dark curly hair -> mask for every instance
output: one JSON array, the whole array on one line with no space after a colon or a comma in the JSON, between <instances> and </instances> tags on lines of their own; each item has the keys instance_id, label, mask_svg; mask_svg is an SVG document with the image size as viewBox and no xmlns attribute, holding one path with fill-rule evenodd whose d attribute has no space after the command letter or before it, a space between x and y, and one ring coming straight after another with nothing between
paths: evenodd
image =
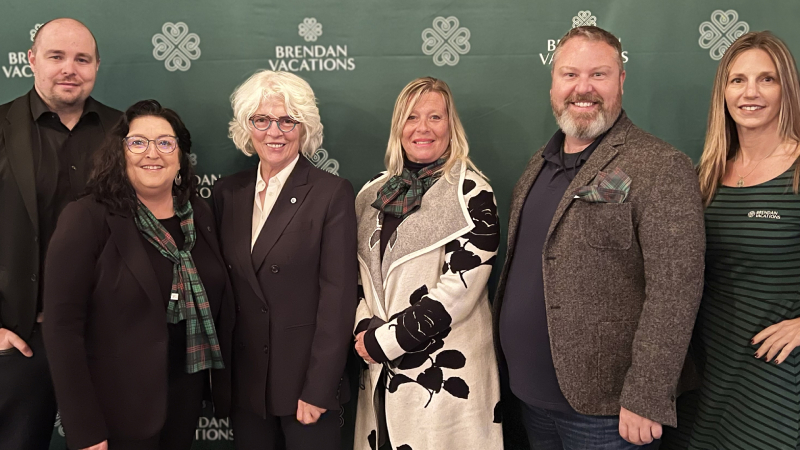
<instances>
[{"instance_id":1,"label":"dark curly hair","mask_svg":"<svg viewBox=\"0 0 800 450\"><path fill-rule=\"evenodd\" d=\"M131 213L135 212L137 204L137 196L127 174L126 148L123 140L128 134L131 122L137 118L147 116L159 117L169 122L177 138L180 155L180 167L179 172L182 182L179 186L173 184L172 193L177 199L179 205L183 205L196 194L197 182L192 165L188 157L191 151L191 135L181 119L175 111L163 107L155 100L142 100L129 107L107 136L105 142L95 153L93 168L87 184L87 193L92 196L99 202L114 210L126 211Z\"/></svg>"}]
</instances>

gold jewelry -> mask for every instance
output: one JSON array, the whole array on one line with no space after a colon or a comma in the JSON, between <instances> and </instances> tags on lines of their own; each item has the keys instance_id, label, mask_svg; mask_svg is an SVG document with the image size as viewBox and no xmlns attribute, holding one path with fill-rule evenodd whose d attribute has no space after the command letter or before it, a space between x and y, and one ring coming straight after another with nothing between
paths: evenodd
<instances>
[{"instance_id":1,"label":"gold jewelry","mask_svg":"<svg viewBox=\"0 0 800 450\"><path fill-rule=\"evenodd\" d=\"M774 148L770 154L758 161L750 172L743 176L736 169L734 164L734 170L736 174L739 178L735 186L738 188L744 187L744 179L754 172L755 170L761 162L770 157L774 154L777 149L781 146L782 142ZM741 155L741 148L740 153Z\"/></svg>"}]
</instances>

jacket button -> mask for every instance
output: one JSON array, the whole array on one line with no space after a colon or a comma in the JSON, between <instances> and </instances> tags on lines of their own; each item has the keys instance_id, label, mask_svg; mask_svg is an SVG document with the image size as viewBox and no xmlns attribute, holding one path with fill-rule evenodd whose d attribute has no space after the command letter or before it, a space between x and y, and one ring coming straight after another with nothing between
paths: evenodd
<instances>
[{"instance_id":1,"label":"jacket button","mask_svg":"<svg viewBox=\"0 0 800 450\"><path fill-rule=\"evenodd\" d=\"M240 307L241 306L237 304L236 307L236 311L239 312L241 311Z\"/></svg>"},{"instance_id":2,"label":"jacket button","mask_svg":"<svg viewBox=\"0 0 800 450\"><path fill-rule=\"evenodd\" d=\"M264 307L262 307L261 310L262 313L266 313L269 311Z\"/></svg>"},{"instance_id":3,"label":"jacket button","mask_svg":"<svg viewBox=\"0 0 800 450\"><path fill-rule=\"evenodd\" d=\"M229 270L232 270L232 265L228 264L227 266Z\"/></svg>"},{"instance_id":4,"label":"jacket button","mask_svg":"<svg viewBox=\"0 0 800 450\"><path fill-rule=\"evenodd\" d=\"M31 281L35 282L37 280L37 276L35 273L31 275Z\"/></svg>"},{"instance_id":5,"label":"jacket button","mask_svg":"<svg viewBox=\"0 0 800 450\"><path fill-rule=\"evenodd\" d=\"M207 229L210 233L212 230L211 226L207 226Z\"/></svg>"},{"instance_id":6,"label":"jacket button","mask_svg":"<svg viewBox=\"0 0 800 450\"><path fill-rule=\"evenodd\" d=\"M267 354L269 353L269 346L265 345L263 349L264 353Z\"/></svg>"},{"instance_id":7,"label":"jacket button","mask_svg":"<svg viewBox=\"0 0 800 450\"><path fill-rule=\"evenodd\" d=\"M272 265L271 268L270 267L272 273L277 274L279 271L280 270L278 265Z\"/></svg>"}]
</instances>

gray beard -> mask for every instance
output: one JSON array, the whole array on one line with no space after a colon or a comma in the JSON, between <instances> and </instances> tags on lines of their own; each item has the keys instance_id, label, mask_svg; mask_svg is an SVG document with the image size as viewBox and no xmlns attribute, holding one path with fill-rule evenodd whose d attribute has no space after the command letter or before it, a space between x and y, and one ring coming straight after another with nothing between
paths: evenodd
<instances>
[{"instance_id":1,"label":"gray beard","mask_svg":"<svg viewBox=\"0 0 800 450\"><path fill-rule=\"evenodd\" d=\"M618 102L620 106L613 111L610 111L604 108L600 110L595 119L588 123L584 121L578 121L572 116L566 107L559 115L554 108L553 113L560 128L565 135L583 140L593 140L610 129L614 122L621 112L621 102Z\"/></svg>"}]
</instances>

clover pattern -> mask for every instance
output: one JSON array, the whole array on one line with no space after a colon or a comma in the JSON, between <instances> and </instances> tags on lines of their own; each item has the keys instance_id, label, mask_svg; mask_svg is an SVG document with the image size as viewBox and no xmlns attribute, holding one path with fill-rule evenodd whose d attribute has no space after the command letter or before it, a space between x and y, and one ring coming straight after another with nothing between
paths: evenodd
<instances>
[{"instance_id":1,"label":"clover pattern","mask_svg":"<svg viewBox=\"0 0 800 450\"><path fill-rule=\"evenodd\" d=\"M30 40L33 42L37 32L43 25L42 23L38 23L34 25L34 27L29 32L30 36Z\"/></svg>"},{"instance_id":2,"label":"clover pattern","mask_svg":"<svg viewBox=\"0 0 800 450\"><path fill-rule=\"evenodd\" d=\"M156 33L151 40L154 46L153 55L156 60L165 61L165 67L169 72L179 71L186 71L190 69L191 65L191 61L196 60L200 57L201 51L199 47L200 39L198 35L194 33L189 33L187 25L183 22L172 23L167 21L162 27L162 33Z\"/></svg>"},{"instance_id":3,"label":"clover pattern","mask_svg":"<svg viewBox=\"0 0 800 450\"><path fill-rule=\"evenodd\" d=\"M338 176L338 170L340 166L338 161L329 157L328 151L323 148L319 148L312 156L310 160L313 165L318 168L325 171Z\"/></svg>"},{"instance_id":4,"label":"clover pattern","mask_svg":"<svg viewBox=\"0 0 800 450\"><path fill-rule=\"evenodd\" d=\"M699 30L701 35L698 42L701 48L709 50L710 57L716 61L720 60L726 51L733 42L741 36L749 31L749 24L743 21L739 21L738 13L734 10L723 11L721 10L715 10L711 16L710 21L705 21L700 24Z\"/></svg>"},{"instance_id":5,"label":"clover pattern","mask_svg":"<svg viewBox=\"0 0 800 450\"><path fill-rule=\"evenodd\" d=\"M468 53L470 49L469 39L471 35L469 29L460 26L459 20L455 16L451 16L446 18L440 16L434 19L431 28L426 28L422 33L423 44L422 45L422 50L425 55L433 55L433 61L435 65L440 66L448 65L454 66L459 62L460 56Z\"/></svg>"},{"instance_id":6,"label":"clover pattern","mask_svg":"<svg viewBox=\"0 0 800 450\"><path fill-rule=\"evenodd\" d=\"M584 11L579 11L577 15L573 17L572 22L572 28L583 26L597 26L597 17L593 15L588 9Z\"/></svg>"},{"instance_id":7,"label":"clover pattern","mask_svg":"<svg viewBox=\"0 0 800 450\"><path fill-rule=\"evenodd\" d=\"M298 34L305 39L306 42L315 42L322 34L322 24L318 23L316 18L304 18L303 22L298 25Z\"/></svg>"}]
</instances>

